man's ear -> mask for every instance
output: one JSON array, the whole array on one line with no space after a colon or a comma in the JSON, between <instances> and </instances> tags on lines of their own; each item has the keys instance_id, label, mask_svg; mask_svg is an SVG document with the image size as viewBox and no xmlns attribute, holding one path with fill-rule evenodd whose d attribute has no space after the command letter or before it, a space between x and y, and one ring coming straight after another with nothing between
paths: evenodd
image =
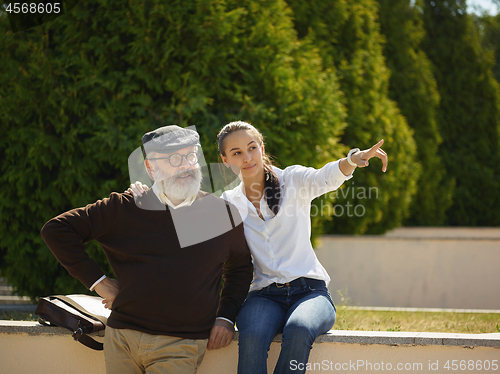
<instances>
[{"instance_id":1,"label":"man's ear","mask_svg":"<svg viewBox=\"0 0 500 374\"><path fill-rule=\"evenodd\" d=\"M154 166L152 162L150 160L146 159L145 158L145 162L144 160L146 170L151 179L154 180Z\"/></svg>"}]
</instances>

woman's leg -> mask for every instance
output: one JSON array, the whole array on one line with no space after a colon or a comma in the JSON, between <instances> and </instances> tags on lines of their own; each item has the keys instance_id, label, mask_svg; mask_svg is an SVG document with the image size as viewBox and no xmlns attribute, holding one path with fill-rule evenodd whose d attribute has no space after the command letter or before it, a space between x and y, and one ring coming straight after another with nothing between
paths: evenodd
<instances>
[{"instance_id":1,"label":"woman's leg","mask_svg":"<svg viewBox=\"0 0 500 374\"><path fill-rule=\"evenodd\" d=\"M261 295L259 290L255 292L250 293L239 312L237 319L237 326L239 334L239 349L238 374L267 374L267 363L268 351L272 340L284 323L286 312L286 308L282 306L279 302Z\"/></svg>"},{"instance_id":2,"label":"woman's leg","mask_svg":"<svg viewBox=\"0 0 500 374\"><path fill-rule=\"evenodd\" d=\"M326 287L323 289L311 290L298 299L290 308L286 316L286 322L283 329L281 352L274 372L275 374L296 373L305 373L310 351L313 343L316 337L328 331L334 325L336 314L334 306Z\"/></svg>"}]
</instances>

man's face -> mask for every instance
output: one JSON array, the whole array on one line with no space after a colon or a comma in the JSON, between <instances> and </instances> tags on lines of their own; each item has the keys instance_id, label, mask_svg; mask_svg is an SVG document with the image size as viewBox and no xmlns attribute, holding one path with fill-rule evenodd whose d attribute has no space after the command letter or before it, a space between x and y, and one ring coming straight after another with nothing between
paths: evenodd
<instances>
[{"instance_id":1,"label":"man's face","mask_svg":"<svg viewBox=\"0 0 500 374\"><path fill-rule=\"evenodd\" d=\"M153 152L148 155L148 159L146 165L158 186L170 199L178 199L183 200L189 197L194 196L198 193L200 187L202 176L199 164L190 165L188 160L193 161L191 153L196 153L199 147L191 146L172 153L164 154ZM176 166L172 166L172 164L176 165L176 159L179 156L170 157L174 155L178 155L182 157L180 165Z\"/></svg>"},{"instance_id":2,"label":"man's face","mask_svg":"<svg viewBox=\"0 0 500 374\"><path fill-rule=\"evenodd\" d=\"M186 158L189 154L198 152L196 146L191 147L187 147L172 153L160 154L162 153L152 152L148 155L148 159L153 162L153 167L155 171L160 171L164 176L168 177L172 177L178 175L184 175L186 170L194 170L199 167L197 163L193 165L190 165L187 158ZM180 165L176 166L172 166L172 164L177 165L175 161L179 158L179 155L182 159Z\"/></svg>"}]
</instances>

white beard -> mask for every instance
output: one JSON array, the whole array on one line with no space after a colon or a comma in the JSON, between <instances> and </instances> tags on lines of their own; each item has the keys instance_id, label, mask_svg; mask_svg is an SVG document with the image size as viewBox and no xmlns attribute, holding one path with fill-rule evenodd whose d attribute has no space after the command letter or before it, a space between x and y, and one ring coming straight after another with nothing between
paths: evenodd
<instances>
[{"instance_id":1,"label":"white beard","mask_svg":"<svg viewBox=\"0 0 500 374\"><path fill-rule=\"evenodd\" d=\"M202 178L201 168L199 166L193 170L190 169L179 172L170 177L161 171L157 169L154 176L155 182L157 183L160 194L163 193L171 200L184 200L188 198L195 197L198 193L200 189ZM183 179L177 178L181 175L186 175L188 174L192 176L189 178Z\"/></svg>"}]
</instances>

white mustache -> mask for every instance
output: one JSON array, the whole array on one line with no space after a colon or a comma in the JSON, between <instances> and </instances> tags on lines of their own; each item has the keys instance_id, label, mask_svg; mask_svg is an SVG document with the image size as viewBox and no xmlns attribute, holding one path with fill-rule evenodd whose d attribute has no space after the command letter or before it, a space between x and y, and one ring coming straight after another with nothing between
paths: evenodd
<instances>
[{"instance_id":1,"label":"white mustache","mask_svg":"<svg viewBox=\"0 0 500 374\"><path fill-rule=\"evenodd\" d=\"M186 171L179 172L173 175L173 178L176 178L190 176L195 177L195 172L192 170L184 170Z\"/></svg>"}]
</instances>

